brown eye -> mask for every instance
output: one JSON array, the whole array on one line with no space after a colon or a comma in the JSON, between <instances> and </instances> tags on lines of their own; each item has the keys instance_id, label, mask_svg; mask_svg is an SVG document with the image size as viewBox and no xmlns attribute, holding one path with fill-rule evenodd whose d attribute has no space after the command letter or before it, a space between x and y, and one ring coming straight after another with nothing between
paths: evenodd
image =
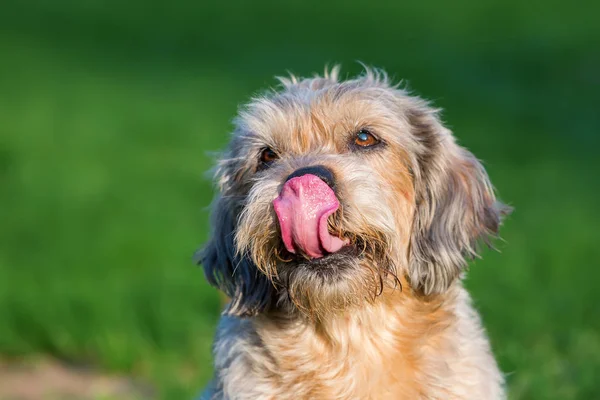
<instances>
[{"instance_id":1,"label":"brown eye","mask_svg":"<svg viewBox=\"0 0 600 400\"><path fill-rule=\"evenodd\" d=\"M262 150L260 157L260 161L265 165L269 164L279 158L279 157L273 150L269 148L266 148Z\"/></svg>"},{"instance_id":2,"label":"brown eye","mask_svg":"<svg viewBox=\"0 0 600 400\"><path fill-rule=\"evenodd\" d=\"M354 142L357 146L364 147L371 147L381 142L372 134L369 131L365 129L361 129L356 135Z\"/></svg>"}]
</instances>

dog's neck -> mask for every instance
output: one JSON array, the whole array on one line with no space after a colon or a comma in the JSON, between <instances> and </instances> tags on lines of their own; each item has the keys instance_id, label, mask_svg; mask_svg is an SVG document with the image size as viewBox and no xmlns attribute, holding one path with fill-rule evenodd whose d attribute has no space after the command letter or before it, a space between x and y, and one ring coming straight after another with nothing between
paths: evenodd
<instances>
[{"instance_id":1,"label":"dog's neck","mask_svg":"<svg viewBox=\"0 0 600 400\"><path fill-rule=\"evenodd\" d=\"M407 283L403 278L401 287L385 287L379 296L359 306L352 307L343 312L321 313L303 312L286 308L282 310L276 309L256 319L259 327L264 323L270 330L274 325L283 330L297 330L316 335L334 347L348 342L348 337L354 334L382 334L387 331L400 331L404 329L410 330L413 335L430 334L437 329L444 329L452 320L453 307L457 296L461 289L460 284L453 286L444 294L426 297L420 295L409 287Z\"/></svg>"}]
</instances>

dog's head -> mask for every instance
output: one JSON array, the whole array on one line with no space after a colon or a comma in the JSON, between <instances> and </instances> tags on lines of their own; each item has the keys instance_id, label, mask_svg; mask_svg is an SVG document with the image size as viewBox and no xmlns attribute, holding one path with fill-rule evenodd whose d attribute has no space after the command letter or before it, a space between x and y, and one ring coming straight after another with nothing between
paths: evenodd
<instances>
[{"instance_id":1,"label":"dog's head","mask_svg":"<svg viewBox=\"0 0 600 400\"><path fill-rule=\"evenodd\" d=\"M240 113L230 145L218 165L216 175L219 193L213 204L212 237L199 256L209 280L233 298L227 312L237 315L251 315L272 307L288 307L315 315L342 310L374 299L389 285L395 285L405 278L413 290L426 296L444 292L458 276L469 258L475 256L478 240L486 241L496 235L505 207L496 202L492 187L482 166L473 155L456 144L451 132L441 124L437 111L421 100L390 84L384 73L370 70L356 79L340 81L336 68L322 77L299 80L295 78L281 79L282 88L250 102Z\"/></svg>"}]
</instances>

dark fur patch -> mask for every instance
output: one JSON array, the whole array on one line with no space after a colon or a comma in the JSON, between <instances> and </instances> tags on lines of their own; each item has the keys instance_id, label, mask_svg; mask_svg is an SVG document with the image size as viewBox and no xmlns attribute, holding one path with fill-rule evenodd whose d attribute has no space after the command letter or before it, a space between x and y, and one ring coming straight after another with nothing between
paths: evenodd
<instances>
[{"instance_id":1,"label":"dark fur patch","mask_svg":"<svg viewBox=\"0 0 600 400\"><path fill-rule=\"evenodd\" d=\"M269 308L274 300L272 284L263 273L261 273L247 256L238 257L234 244L234 218L231 214L230 206L223 197L218 197L215 202L211 219L211 225L214 230L211 235L211 239L199 254L198 259L199 263L203 265L206 277L209 282L220 289L231 298L231 303L225 312L230 315L243 316L255 315Z\"/></svg>"}]
</instances>

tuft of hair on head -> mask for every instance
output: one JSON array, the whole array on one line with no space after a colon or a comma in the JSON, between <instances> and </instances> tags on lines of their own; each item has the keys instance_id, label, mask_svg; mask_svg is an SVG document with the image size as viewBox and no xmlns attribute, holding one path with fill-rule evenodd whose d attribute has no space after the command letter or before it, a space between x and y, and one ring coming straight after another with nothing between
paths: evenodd
<instances>
[{"instance_id":1,"label":"tuft of hair on head","mask_svg":"<svg viewBox=\"0 0 600 400\"><path fill-rule=\"evenodd\" d=\"M341 66L337 64L330 68L325 67L323 75L316 74L311 78L300 78L289 71L288 76L276 76L275 78L279 83L283 89L287 90L302 89L307 89L316 90L338 83L341 67Z\"/></svg>"}]
</instances>

